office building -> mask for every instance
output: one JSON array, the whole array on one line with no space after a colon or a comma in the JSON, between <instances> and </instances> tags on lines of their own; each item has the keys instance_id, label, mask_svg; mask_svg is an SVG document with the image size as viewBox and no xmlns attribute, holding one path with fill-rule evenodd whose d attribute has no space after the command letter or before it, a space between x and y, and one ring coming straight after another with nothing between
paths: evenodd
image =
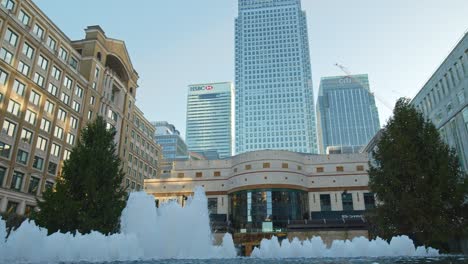
<instances>
[{"instance_id":1,"label":"office building","mask_svg":"<svg viewBox=\"0 0 468 264\"><path fill-rule=\"evenodd\" d=\"M220 158L230 157L232 153L234 119L233 115L234 103L234 88L231 82L222 82L220 83L213 83L189 85L188 90L186 127L186 143L190 152L209 153L217 152Z\"/></svg>"},{"instance_id":2,"label":"office building","mask_svg":"<svg viewBox=\"0 0 468 264\"><path fill-rule=\"evenodd\" d=\"M154 129L135 105L138 75L131 62L124 42L107 37L99 26L86 27L84 39L72 41L30 0L6 0L0 2L0 125L2 129L0 135L0 212L27 214L36 206L36 199L40 198L45 188L52 188L60 174L63 161L68 158L73 147L80 136L80 130L99 115L105 118L109 128L114 127L117 132L116 139L118 153L122 161L122 168L126 173L123 185L128 186L128 190L142 188L144 178L156 177L159 169L157 161L160 149L153 139Z\"/></svg>"},{"instance_id":3,"label":"office building","mask_svg":"<svg viewBox=\"0 0 468 264\"><path fill-rule=\"evenodd\" d=\"M367 74L330 77L323 77L321 79L317 104L317 122L320 153L325 154L331 151L342 150L346 151L359 152L362 147L365 146L380 128L378 113L374 97L369 88L369 82ZM340 147L346 147L345 149Z\"/></svg>"},{"instance_id":4,"label":"office building","mask_svg":"<svg viewBox=\"0 0 468 264\"><path fill-rule=\"evenodd\" d=\"M432 121L440 133L442 137L450 146L456 150L460 163L465 171L468 172L468 71L468 31L441 64L411 102L417 109L423 113L425 117Z\"/></svg>"},{"instance_id":5,"label":"office building","mask_svg":"<svg viewBox=\"0 0 468 264\"><path fill-rule=\"evenodd\" d=\"M174 167L159 179L145 179L145 192L153 194L159 203L169 200L175 200L183 204L186 197L192 195L196 186L205 187L212 226L216 226L215 232L225 232L227 225L236 243L248 247L259 244L261 239L273 233L291 238L296 237L303 239L319 234L327 243L334 239L351 239L356 236L367 236L367 225L363 220L364 211L375 207L375 195L368 190L368 159L366 153L320 155L299 153L279 150L264 150L245 153L221 160L192 160L177 162Z\"/></svg>"},{"instance_id":6,"label":"office building","mask_svg":"<svg viewBox=\"0 0 468 264\"><path fill-rule=\"evenodd\" d=\"M236 96L236 140L235 149L237 154L262 149L279 149L307 153L317 153L317 145L313 93L306 16L305 12L301 10L301 0L238 0L238 16L235 21L235 74Z\"/></svg>"},{"instance_id":7,"label":"office building","mask_svg":"<svg viewBox=\"0 0 468 264\"><path fill-rule=\"evenodd\" d=\"M189 158L186 144L180 135L180 132L176 129L174 125L169 123L165 121L160 121L156 122L152 122L152 124L155 128L155 139L157 143L161 146L163 159L166 161L170 161L183 159L187 159Z\"/></svg>"}]
</instances>

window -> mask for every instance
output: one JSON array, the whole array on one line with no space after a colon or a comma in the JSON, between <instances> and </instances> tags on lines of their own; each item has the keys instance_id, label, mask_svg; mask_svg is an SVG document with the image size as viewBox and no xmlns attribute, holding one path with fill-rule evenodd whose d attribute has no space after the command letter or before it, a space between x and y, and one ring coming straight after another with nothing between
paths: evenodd
<instances>
[{"instance_id":1,"label":"window","mask_svg":"<svg viewBox=\"0 0 468 264\"><path fill-rule=\"evenodd\" d=\"M13 91L17 94L21 96L25 95L24 94L25 88L25 84L24 84L21 82L15 79L14 83L13 84Z\"/></svg>"},{"instance_id":2,"label":"window","mask_svg":"<svg viewBox=\"0 0 468 264\"><path fill-rule=\"evenodd\" d=\"M196 172L196 175L194 175L198 178L202 177L203 173L202 175L202 172Z\"/></svg>"},{"instance_id":3,"label":"window","mask_svg":"<svg viewBox=\"0 0 468 264\"><path fill-rule=\"evenodd\" d=\"M57 96L57 94L58 88L56 86L51 83L49 83L47 90L49 93L55 96Z\"/></svg>"},{"instance_id":4,"label":"window","mask_svg":"<svg viewBox=\"0 0 468 264\"><path fill-rule=\"evenodd\" d=\"M5 85L8 77L8 74L2 70L0 68L0 84L1 84Z\"/></svg>"},{"instance_id":5,"label":"window","mask_svg":"<svg viewBox=\"0 0 468 264\"><path fill-rule=\"evenodd\" d=\"M21 105L18 103L10 99L7 109L8 112L16 116L19 116L20 112Z\"/></svg>"},{"instance_id":6,"label":"window","mask_svg":"<svg viewBox=\"0 0 468 264\"><path fill-rule=\"evenodd\" d=\"M32 132L28 130L23 128L21 132L21 135L20 140L25 143L31 144L32 140L33 134Z\"/></svg>"},{"instance_id":7,"label":"window","mask_svg":"<svg viewBox=\"0 0 468 264\"><path fill-rule=\"evenodd\" d=\"M345 192L342 193L342 199L343 211L352 211L353 209L353 203L352 194L345 191Z\"/></svg>"},{"instance_id":8,"label":"window","mask_svg":"<svg viewBox=\"0 0 468 264\"><path fill-rule=\"evenodd\" d=\"M70 133L67 134L66 142L71 145L74 145L75 141L75 135L74 135Z\"/></svg>"},{"instance_id":9,"label":"window","mask_svg":"<svg viewBox=\"0 0 468 264\"><path fill-rule=\"evenodd\" d=\"M2 6L9 10L13 10L15 6L15 2L12 0L2 0L1 3Z\"/></svg>"},{"instance_id":10,"label":"window","mask_svg":"<svg viewBox=\"0 0 468 264\"><path fill-rule=\"evenodd\" d=\"M29 74L30 66L22 61L19 61L17 69L22 73L22 74L27 76Z\"/></svg>"},{"instance_id":11,"label":"window","mask_svg":"<svg viewBox=\"0 0 468 264\"><path fill-rule=\"evenodd\" d=\"M69 95L68 95L63 92L62 91L61 97L61 101L68 105L70 101L70 99Z\"/></svg>"},{"instance_id":12,"label":"window","mask_svg":"<svg viewBox=\"0 0 468 264\"><path fill-rule=\"evenodd\" d=\"M344 171L344 167L342 166L337 166L336 169L337 172L343 172Z\"/></svg>"},{"instance_id":13,"label":"window","mask_svg":"<svg viewBox=\"0 0 468 264\"><path fill-rule=\"evenodd\" d=\"M25 12L23 11L25 10L20 10L19 15L18 13L18 18L20 22L24 25L28 25L30 20L30 16Z\"/></svg>"},{"instance_id":14,"label":"window","mask_svg":"<svg viewBox=\"0 0 468 264\"><path fill-rule=\"evenodd\" d=\"M76 58L72 57L71 58L69 64L72 68L76 70L78 66L78 60Z\"/></svg>"},{"instance_id":15,"label":"window","mask_svg":"<svg viewBox=\"0 0 468 264\"><path fill-rule=\"evenodd\" d=\"M36 156L35 155L33 162L33 168L38 169L36 170L41 170L42 172L44 164L44 159L40 157Z\"/></svg>"},{"instance_id":16,"label":"window","mask_svg":"<svg viewBox=\"0 0 468 264\"><path fill-rule=\"evenodd\" d=\"M6 134L11 137L13 137L15 135L16 129L16 124L9 121L5 119L3 122L3 125L2 132Z\"/></svg>"},{"instance_id":17,"label":"window","mask_svg":"<svg viewBox=\"0 0 468 264\"><path fill-rule=\"evenodd\" d=\"M316 170L317 173L323 173L324 172L324 168L322 167L317 167Z\"/></svg>"},{"instance_id":18,"label":"window","mask_svg":"<svg viewBox=\"0 0 468 264\"><path fill-rule=\"evenodd\" d=\"M177 176L179 178L184 178L184 173L178 173Z\"/></svg>"},{"instance_id":19,"label":"window","mask_svg":"<svg viewBox=\"0 0 468 264\"><path fill-rule=\"evenodd\" d=\"M214 171L214 175L213 173L214 177L220 177L221 176L221 172L219 171Z\"/></svg>"},{"instance_id":20,"label":"window","mask_svg":"<svg viewBox=\"0 0 468 264\"><path fill-rule=\"evenodd\" d=\"M31 124L31 125L35 125L37 115L36 114L36 113L28 109L26 111L25 117L25 121Z\"/></svg>"},{"instance_id":21,"label":"window","mask_svg":"<svg viewBox=\"0 0 468 264\"><path fill-rule=\"evenodd\" d=\"M358 165L357 167L356 165L356 170L359 171L364 171L364 166L362 165Z\"/></svg>"},{"instance_id":22,"label":"window","mask_svg":"<svg viewBox=\"0 0 468 264\"><path fill-rule=\"evenodd\" d=\"M84 97L83 96L83 89L78 86L76 86L75 91L75 95L79 97L80 98Z\"/></svg>"},{"instance_id":23,"label":"window","mask_svg":"<svg viewBox=\"0 0 468 264\"><path fill-rule=\"evenodd\" d=\"M62 47L60 47L59 52L59 56L62 60L66 61L67 60L68 52Z\"/></svg>"},{"instance_id":24,"label":"window","mask_svg":"<svg viewBox=\"0 0 468 264\"><path fill-rule=\"evenodd\" d=\"M70 150L66 149L64 150L64 154L63 158L64 160L68 160L70 158L71 152Z\"/></svg>"},{"instance_id":25,"label":"window","mask_svg":"<svg viewBox=\"0 0 468 264\"><path fill-rule=\"evenodd\" d=\"M27 152L20 149L19 148L17 155L16 162L22 164L26 165L27 163L28 158L28 154Z\"/></svg>"},{"instance_id":26,"label":"window","mask_svg":"<svg viewBox=\"0 0 468 264\"><path fill-rule=\"evenodd\" d=\"M285 169L289 168L289 167L288 163L282 163L282 168Z\"/></svg>"},{"instance_id":27,"label":"window","mask_svg":"<svg viewBox=\"0 0 468 264\"><path fill-rule=\"evenodd\" d=\"M38 37L41 39L43 38L44 32L43 28L37 24L35 24L33 28L33 33Z\"/></svg>"},{"instance_id":28,"label":"window","mask_svg":"<svg viewBox=\"0 0 468 264\"><path fill-rule=\"evenodd\" d=\"M54 132L54 136L60 139L63 139L63 129L61 127L57 126L56 125Z\"/></svg>"},{"instance_id":29,"label":"window","mask_svg":"<svg viewBox=\"0 0 468 264\"><path fill-rule=\"evenodd\" d=\"M298 171L302 170L302 166L299 166L298 164L297 169L298 170L300 170Z\"/></svg>"},{"instance_id":30,"label":"window","mask_svg":"<svg viewBox=\"0 0 468 264\"><path fill-rule=\"evenodd\" d=\"M40 96L41 98L40 94L39 94L33 90L32 90L29 98L29 102L30 102L35 105L38 106L39 106L40 102Z\"/></svg>"},{"instance_id":31,"label":"window","mask_svg":"<svg viewBox=\"0 0 468 264\"><path fill-rule=\"evenodd\" d=\"M70 117L70 126L74 129L76 129L78 124L78 119L74 117Z\"/></svg>"},{"instance_id":32,"label":"window","mask_svg":"<svg viewBox=\"0 0 468 264\"><path fill-rule=\"evenodd\" d=\"M93 113L90 109L88 112L88 116L87 114L88 121L90 119L92 119L93 115Z\"/></svg>"},{"instance_id":33,"label":"window","mask_svg":"<svg viewBox=\"0 0 468 264\"><path fill-rule=\"evenodd\" d=\"M6 168L4 167L0 167L0 187L3 187L3 183L6 173Z\"/></svg>"},{"instance_id":34,"label":"window","mask_svg":"<svg viewBox=\"0 0 468 264\"><path fill-rule=\"evenodd\" d=\"M76 112L80 112L81 107L80 103L79 103L74 100L72 102L72 107ZM117 121L116 119L115 121Z\"/></svg>"},{"instance_id":35,"label":"window","mask_svg":"<svg viewBox=\"0 0 468 264\"><path fill-rule=\"evenodd\" d=\"M38 73L37 72L34 74L33 81L41 87L43 87L44 81L44 77Z\"/></svg>"},{"instance_id":36,"label":"window","mask_svg":"<svg viewBox=\"0 0 468 264\"><path fill-rule=\"evenodd\" d=\"M47 147L47 144L48 140L40 136L39 136L37 140L36 147L38 149L42 151L45 151Z\"/></svg>"},{"instance_id":37,"label":"window","mask_svg":"<svg viewBox=\"0 0 468 264\"><path fill-rule=\"evenodd\" d=\"M50 121L47 121L49 120L43 118L41 122L41 124L40 129L46 132L50 132L50 123L51 125Z\"/></svg>"},{"instance_id":38,"label":"window","mask_svg":"<svg viewBox=\"0 0 468 264\"><path fill-rule=\"evenodd\" d=\"M56 66L53 66L51 73L51 76L55 78L56 80L60 80L61 73L61 69L60 71Z\"/></svg>"},{"instance_id":39,"label":"window","mask_svg":"<svg viewBox=\"0 0 468 264\"><path fill-rule=\"evenodd\" d=\"M364 193L364 199L365 209L368 210L375 208L375 198L373 193Z\"/></svg>"},{"instance_id":40,"label":"window","mask_svg":"<svg viewBox=\"0 0 468 264\"><path fill-rule=\"evenodd\" d=\"M15 46L17 45L18 39L18 35L15 33L9 28L8 28L5 34L4 40L8 42L10 45Z\"/></svg>"},{"instance_id":41,"label":"window","mask_svg":"<svg viewBox=\"0 0 468 264\"><path fill-rule=\"evenodd\" d=\"M44 57L41 55L40 54L38 60L37 65L44 70L47 70L48 64L48 60Z\"/></svg>"},{"instance_id":42,"label":"window","mask_svg":"<svg viewBox=\"0 0 468 264\"><path fill-rule=\"evenodd\" d=\"M32 48L26 41L23 45L22 52L27 58L32 59L34 55L34 48Z\"/></svg>"},{"instance_id":43,"label":"window","mask_svg":"<svg viewBox=\"0 0 468 264\"><path fill-rule=\"evenodd\" d=\"M249 164L247 165L245 165L245 170L251 170L252 168L253 167Z\"/></svg>"},{"instance_id":44,"label":"window","mask_svg":"<svg viewBox=\"0 0 468 264\"><path fill-rule=\"evenodd\" d=\"M90 105L94 105L95 101L95 97L93 96L91 96L90 99Z\"/></svg>"},{"instance_id":45,"label":"window","mask_svg":"<svg viewBox=\"0 0 468 264\"><path fill-rule=\"evenodd\" d=\"M0 141L0 157L1 157L9 159L10 157L11 149L12 151L11 145L5 143Z\"/></svg>"},{"instance_id":46,"label":"window","mask_svg":"<svg viewBox=\"0 0 468 264\"><path fill-rule=\"evenodd\" d=\"M13 54L6 49L4 48L3 47L0 51L0 58L6 62L6 63L11 64L13 56Z\"/></svg>"},{"instance_id":47,"label":"window","mask_svg":"<svg viewBox=\"0 0 468 264\"><path fill-rule=\"evenodd\" d=\"M46 180L45 189L48 190L49 190L53 188L54 184L53 182L47 181Z\"/></svg>"},{"instance_id":48,"label":"window","mask_svg":"<svg viewBox=\"0 0 468 264\"><path fill-rule=\"evenodd\" d=\"M57 164L53 162L49 162L48 167L48 173L54 175L56 174L57 170Z\"/></svg>"},{"instance_id":49,"label":"window","mask_svg":"<svg viewBox=\"0 0 468 264\"><path fill-rule=\"evenodd\" d=\"M270 163L263 163L263 168L270 168Z\"/></svg>"},{"instance_id":50,"label":"window","mask_svg":"<svg viewBox=\"0 0 468 264\"><path fill-rule=\"evenodd\" d=\"M48 36L46 43L47 45L50 49L55 51L56 47L56 40L54 39L50 36Z\"/></svg>"},{"instance_id":51,"label":"window","mask_svg":"<svg viewBox=\"0 0 468 264\"><path fill-rule=\"evenodd\" d=\"M331 203L330 194L320 194L320 201L321 211L331 211Z\"/></svg>"},{"instance_id":52,"label":"window","mask_svg":"<svg viewBox=\"0 0 468 264\"><path fill-rule=\"evenodd\" d=\"M50 114L53 114L54 108L55 104L54 106L54 103L53 103L48 100L46 100L44 107L44 111Z\"/></svg>"},{"instance_id":53,"label":"window","mask_svg":"<svg viewBox=\"0 0 468 264\"><path fill-rule=\"evenodd\" d=\"M11 183L11 184L10 188L14 190L20 191L21 187L22 187L22 183L24 176L24 174L20 172L16 171L14 171L13 176Z\"/></svg>"},{"instance_id":54,"label":"window","mask_svg":"<svg viewBox=\"0 0 468 264\"><path fill-rule=\"evenodd\" d=\"M63 84L64 84L64 85L67 89L71 89L73 81L72 83L72 81L70 77L66 76L65 76Z\"/></svg>"},{"instance_id":55,"label":"window","mask_svg":"<svg viewBox=\"0 0 468 264\"><path fill-rule=\"evenodd\" d=\"M51 147L51 149L50 154L54 156L59 157L60 153L61 146L55 143L53 143Z\"/></svg>"},{"instance_id":56,"label":"window","mask_svg":"<svg viewBox=\"0 0 468 264\"><path fill-rule=\"evenodd\" d=\"M60 107L57 114L57 118L64 122L65 122L67 114L66 111L61 108Z\"/></svg>"},{"instance_id":57,"label":"window","mask_svg":"<svg viewBox=\"0 0 468 264\"><path fill-rule=\"evenodd\" d=\"M35 177L31 177L29 185L28 192L31 194L37 194L37 189L38 191L40 179Z\"/></svg>"}]
</instances>

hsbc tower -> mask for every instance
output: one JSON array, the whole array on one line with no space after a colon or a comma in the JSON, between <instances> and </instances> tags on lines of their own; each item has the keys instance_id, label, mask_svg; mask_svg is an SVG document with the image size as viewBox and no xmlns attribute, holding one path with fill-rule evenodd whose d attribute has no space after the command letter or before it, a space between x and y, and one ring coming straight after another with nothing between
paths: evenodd
<instances>
[{"instance_id":1,"label":"hsbc tower","mask_svg":"<svg viewBox=\"0 0 468 264\"><path fill-rule=\"evenodd\" d=\"M232 154L234 135L234 85L230 82L215 83L197 84L188 86L186 130L186 143L190 152L206 153L216 151L221 159L230 157Z\"/></svg>"}]
</instances>

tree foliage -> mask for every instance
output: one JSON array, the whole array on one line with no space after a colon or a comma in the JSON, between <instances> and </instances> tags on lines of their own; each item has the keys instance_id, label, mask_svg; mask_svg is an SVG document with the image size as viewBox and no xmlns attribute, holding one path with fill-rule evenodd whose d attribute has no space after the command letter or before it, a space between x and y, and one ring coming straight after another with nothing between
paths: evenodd
<instances>
[{"instance_id":1,"label":"tree foliage","mask_svg":"<svg viewBox=\"0 0 468 264\"><path fill-rule=\"evenodd\" d=\"M114 129L110 130L106 129L106 121L99 117L82 130L81 137L72 151L69 159L65 161L62 169L61 176L57 179L55 189L50 189L44 192L42 201L37 201L40 211L33 214L33 219L39 225L48 229L49 234L56 232L73 232L88 233L94 230L106 234L117 232L119 228L119 218L125 205L126 192L121 186L124 175L120 165L121 161L118 156L114 139L116 133Z\"/></svg>"},{"instance_id":2,"label":"tree foliage","mask_svg":"<svg viewBox=\"0 0 468 264\"><path fill-rule=\"evenodd\" d=\"M396 104L392 117L383 129L376 148L372 153L374 160L370 162L369 176L370 178L369 187L376 195L379 202L371 219L377 235L386 238L401 234L409 235L418 244L424 244L444 248L449 240L458 238L468 228L468 183L467 176L461 169L456 154L441 138L436 127L411 105L409 100L401 97Z\"/></svg>"}]
</instances>

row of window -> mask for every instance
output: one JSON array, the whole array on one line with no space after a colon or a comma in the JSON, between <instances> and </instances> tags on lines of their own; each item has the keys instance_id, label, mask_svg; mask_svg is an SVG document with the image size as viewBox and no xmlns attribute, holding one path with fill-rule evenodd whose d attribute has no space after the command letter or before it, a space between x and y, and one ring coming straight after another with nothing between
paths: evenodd
<instances>
[{"instance_id":1,"label":"row of window","mask_svg":"<svg viewBox=\"0 0 468 264\"><path fill-rule=\"evenodd\" d=\"M316 171L317 173L321 173L325 172L325 171L324 167L316 167ZM336 166L336 172L344 172L344 167L342 166ZM356 171L364 171L364 166L362 165L357 165L356 167ZM203 177L203 172L196 172L194 177L198 178ZM219 171L214 171L213 174L214 177L219 177L221 176L221 172ZM290 168L289 167L289 163L282 163L281 168L286 169ZM245 171L246 170L251 170L252 168L252 164L248 164L244 166ZM262 166L264 168L271 168L271 163L263 163ZM178 178L183 178L185 177L185 173L180 172L177 175ZM296 169L300 171L301 169L302 171L302 166L298 165L296 165ZM238 168L234 168L233 171L235 174L238 170Z\"/></svg>"},{"instance_id":2,"label":"row of window","mask_svg":"<svg viewBox=\"0 0 468 264\"><path fill-rule=\"evenodd\" d=\"M10 189L18 191L22 191L23 185L23 183L25 179L25 174L21 172L14 170L13 175L10 185ZM37 195L37 193L40 187L40 183L41 179L39 177L31 176L29 182L27 193L34 194L32 195ZM7 175L7 169L4 167L0 167L0 187L2 187ZM47 189L52 188L54 183L49 181L46 181L45 188Z\"/></svg>"},{"instance_id":3,"label":"row of window","mask_svg":"<svg viewBox=\"0 0 468 264\"><path fill-rule=\"evenodd\" d=\"M430 89L421 101L415 106L427 115L436 107L439 102L449 94L450 94L450 90L454 89L468 74L468 50L466 50L464 56L461 56L453 65L437 82L434 87ZM448 112L452 109L447 109ZM451 108L448 105L447 108Z\"/></svg>"},{"instance_id":4,"label":"row of window","mask_svg":"<svg viewBox=\"0 0 468 264\"><path fill-rule=\"evenodd\" d=\"M341 194L341 198L343 211L350 211L355 210L354 207L353 202L352 193L349 193L345 192ZM331 202L331 195L329 194L320 194L319 198L320 200L320 206L321 211L332 211ZM373 193L363 193L365 209L368 210L375 208L375 198ZM338 202L338 198L336 193L335 196L335 202ZM315 204L315 194L313 197L313 201ZM359 193L356 194L359 196Z\"/></svg>"}]
</instances>

